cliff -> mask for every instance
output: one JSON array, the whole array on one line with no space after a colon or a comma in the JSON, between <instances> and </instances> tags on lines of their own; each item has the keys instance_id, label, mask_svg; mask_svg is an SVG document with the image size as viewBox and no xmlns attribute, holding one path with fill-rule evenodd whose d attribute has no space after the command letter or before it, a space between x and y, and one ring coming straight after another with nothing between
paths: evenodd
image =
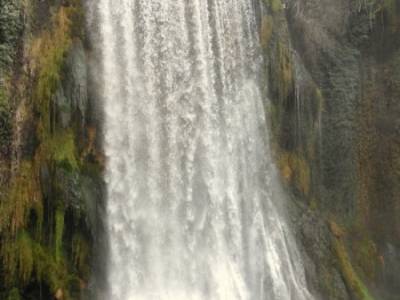
<instances>
[{"instance_id":1,"label":"cliff","mask_svg":"<svg viewBox=\"0 0 400 300\"><path fill-rule=\"evenodd\" d=\"M104 193L101 175L102 163L96 126L91 108L93 104L89 91L89 74L87 58L90 54L86 43L83 9L79 1L28 1L9 0L0 2L1 17L0 22L1 79L0 94L0 137L1 141L0 162L0 299L80 299L89 295L89 285L94 262L93 251L98 235L98 219L101 214L101 198Z\"/></svg>"},{"instance_id":2,"label":"cliff","mask_svg":"<svg viewBox=\"0 0 400 300\"><path fill-rule=\"evenodd\" d=\"M268 111L271 121L276 159L284 183L293 196L292 220L308 261L306 267L310 283L322 299L396 299L400 293L400 278L397 273L400 261L399 226L400 214L398 196L400 184L400 137L399 133L400 59L400 4L396 1L328 1L301 0L284 3L273 0L265 1L260 33L266 58L266 71L268 75L270 106Z\"/></svg>"}]
</instances>

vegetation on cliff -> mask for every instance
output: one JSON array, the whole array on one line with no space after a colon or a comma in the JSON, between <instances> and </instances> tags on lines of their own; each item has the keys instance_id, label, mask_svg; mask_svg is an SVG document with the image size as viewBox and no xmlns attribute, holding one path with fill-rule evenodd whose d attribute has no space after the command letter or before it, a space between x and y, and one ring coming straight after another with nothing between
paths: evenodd
<instances>
[{"instance_id":1,"label":"vegetation on cliff","mask_svg":"<svg viewBox=\"0 0 400 300\"><path fill-rule=\"evenodd\" d=\"M86 101L81 94L68 93L78 99L69 99L70 105L64 107L71 116L69 124L62 124L58 117L57 94L64 89L70 88L65 83L67 78L70 82L77 79L66 77L73 59L68 60L74 51L79 51L83 34L82 8L79 1L64 1L62 5L45 3L33 3L20 6L18 12L31 20L25 20L25 31L15 43L23 58L19 62L14 60L15 67L9 69L2 79L9 82L0 91L0 116L1 124L0 137L2 144L7 146L2 153L13 153L12 157L3 155L3 166L10 169L8 178L3 182L0 197L0 299L76 299L84 297L90 274L90 253L93 240L93 229L86 211L88 201L96 201L92 199L84 199L84 187L79 178L84 178L89 173L100 189L99 176L93 173L93 164L98 164L96 159L97 153L92 141L97 138L89 133L89 126L83 112L75 113L79 109L71 103ZM80 82L74 85L87 86L87 82ZM48 19L38 20L39 15L49 17ZM11 93L10 89L18 89L19 93ZM9 25L1 24L2 30ZM11 143L3 144L8 139Z\"/></svg>"},{"instance_id":2,"label":"vegetation on cliff","mask_svg":"<svg viewBox=\"0 0 400 300\"><path fill-rule=\"evenodd\" d=\"M265 1L266 11L260 26L260 38L267 59L266 68L269 79L269 111L273 135L272 139L282 180L297 202L302 215L300 224L296 223L299 240L304 246L304 252L311 257L312 266L305 268L309 271L316 267L316 273L308 273L309 282L324 299L395 299L399 292L399 277L394 269L400 265L395 253L399 248L398 244L400 211L397 198L400 181L398 163L400 145L397 132L399 110L398 101L400 94L398 78L400 6L397 1L388 0L354 1L299 1L292 3L287 2L286 9L277 9L276 1ZM344 233L339 237L332 233L332 221ZM316 219L323 220L313 231L308 228ZM317 237L320 231L326 246Z\"/></svg>"}]
</instances>

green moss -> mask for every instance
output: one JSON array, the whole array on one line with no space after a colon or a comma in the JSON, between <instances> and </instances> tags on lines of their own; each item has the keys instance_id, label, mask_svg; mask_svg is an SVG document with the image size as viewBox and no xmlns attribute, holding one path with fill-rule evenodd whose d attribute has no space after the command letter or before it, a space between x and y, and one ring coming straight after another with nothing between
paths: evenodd
<instances>
[{"instance_id":1,"label":"green moss","mask_svg":"<svg viewBox=\"0 0 400 300\"><path fill-rule=\"evenodd\" d=\"M55 220L55 257L57 262L59 262L62 258L63 235L64 231L64 210L60 209L56 209Z\"/></svg>"},{"instance_id":2,"label":"green moss","mask_svg":"<svg viewBox=\"0 0 400 300\"><path fill-rule=\"evenodd\" d=\"M90 249L85 237L79 233L74 235L72 247L72 253L74 264L78 271L79 271L84 274L88 274L88 261L89 253Z\"/></svg>"},{"instance_id":3,"label":"green moss","mask_svg":"<svg viewBox=\"0 0 400 300\"><path fill-rule=\"evenodd\" d=\"M355 262L359 265L365 277L366 277L370 280L374 280L376 276L379 262L378 257L378 253L377 248L374 242L365 237L353 243L353 250L355 258Z\"/></svg>"},{"instance_id":4,"label":"green moss","mask_svg":"<svg viewBox=\"0 0 400 300\"><path fill-rule=\"evenodd\" d=\"M33 243L34 261L34 268L37 280L46 284L54 294L58 289L63 289L67 287L70 276L66 264L65 259L62 255L57 259L48 249L39 243Z\"/></svg>"},{"instance_id":5,"label":"green moss","mask_svg":"<svg viewBox=\"0 0 400 300\"><path fill-rule=\"evenodd\" d=\"M44 246L39 243L34 243L32 247L34 255L34 266L36 277L38 281L47 283L51 289L54 285L53 283L57 281L54 277L55 271L56 273L57 265L53 257L50 252Z\"/></svg>"},{"instance_id":6,"label":"green moss","mask_svg":"<svg viewBox=\"0 0 400 300\"><path fill-rule=\"evenodd\" d=\"M343 241L343 231L336 223L332 222L330 224L331 230L334 236L333 244L334 252L336 255L342 275L348 288L355 297L360 300L374 300L374 299L352 266L351 261L347 253L346 248Z\"/></svg>"},{"instance_id":7,"label":"green moss","mask_svg":"<svg viewBox=\"0 0 400 300\"><path fill-rule=\"evenodd\" d=\"M33 159L16 162L7 192L0 191L0 262L2 266L2 288L5 292L0 295L1 299L17 300L28 284L38 284L48 287L53 295L58 291L62 291L65 300L71 299L69 289L79 286L80 277L88 276L89 269L88 265L89 245L85 238L77 233L66 241L65 228L65 212L63 207L55 208L57 200L57 182L51 179L43 183L50 186L48 198L50 205L46 207L46 218L44 218L43 204L45 200L41 190L43 182L40 175L44 165L50 174L60 166L74 172L82 172L73 129L56 131L53 121L53 95L62 83L65 58L75 36L80 35L83 27L77 24L83 20L82 11L78 1L70 0L68 6L52 7L53 17L41 32L36 33L25 47L25 53L31 76L24 76L18 84L21 91L26 90L26 99L31 101L21 101L22 118L36 116L35 122L39 143ZM0 121L4 119L2 113L10 113L9 98L6 88L0 87ZM0 132L0 146L4 144ZM72 251L69 245L65 242L72 243ZM0 128L4 128L1 123Z\"/></svg>"},{"instance_id":8,"label":"green moss","mask_svg":"<svg viewBox=\"0 0 400 300\"><path fill-rule=\"evenodd\" d=\"M54 259L48 251L46 252L39 243L31 239L29 234L25 231L21 231L17 236L15 240L8 240L2 247L2 252L4 267L7 267L8 283L12 284L16 283L21 284L27 284L34 272L39 280L44 273L50 273L57 269L57 265L54 263ZM16 270L16 273L11 273Z\"/></svg>"},{"instance_id":9,"label":"green moss","mask_svg":"<svg viewBox=\"0 0 400 300\"><path fill-rule=\"evenodd\" d=\"M29 210L33 207L40 212L42 210L41 201L40 187L36 176L36 172L32 162L28 161L21 161L15 176L12 180L8 195L5 201L2 201L0 205L0 215L1 219L0 224L0 230L8 228L13 236L18 230L18 229L24 227L29 216Z\"/></svg>"},{"instance_id":10,"label":"green moss","mask_svg":"<svg viewBox=\"0 0 400 300\"><path fill-rule=\"evenodd\" d=\"M352 227L349 232L351 237L351 246L352 258L355 266L360 273L365 278L372 282L375 281L380 267L384 266L383 265L382 259L379 254L377 246L371 237L371 231L365 228L365 224L362 219L358 219L353 222Z\"/></svg>"},{"instance_id":11,"label":"green moss","mask_svg":"<svg viewBox=\"0 0 400 300\"><path fill-rule=\"evenodd\" d=\"M50 138L50 152L51 158L56 164L64 166L73 170L77 170L79 166L78 165L77 152L74 135L72 131L67 130L63 132L58 132Z\"/></svg>"},{"instance_id":12,"label":"green moss","mask_svg":"<svg viewBox=\"0 0 400 300\"><path fill-rule=\"evenodd\" d=\"M62 79L62 70L66 54L72 44L71 27L71 13L73 13L73 7L69 8L61 7L53 17L51 31L44 31L41 35L34 39L30 48L30 57L36 64L34 65L37 76L37 81L34 93L34 101L35 107L40 115L40 120L38 128L39 137L44 141L51 132L52 126L50 123L51 109L50 111L52 97L59 86Z\"/></svg>"},{"instance_id":13,"label":"green moss","mask_svg":"<svg viewBox=\"0 0 400 300\"><path fill-rule=\"evenodd\" d=\"M40 282L42 282L47 285L52 293L55 294L58 289L66 290L71 280L77 278L69 270L67 266L67 262L65 256L60 252L53 255L53 251L37 242L33 242L32 247L34 255L34 270L36 275L36 279ZM69 299L67 292L64 299ZM65 227L63 223L61 227Z\"/></svg>"},{"instance_id":14,"label":"green moss","mask_svg":"<svg viewBox=\"0 0 400 300\"><path fill-rule=\"evenodd\" d=\"M51 123L52 117L52 102L53 96L61 84L65 56L72 43L72 24L71 19L78 10L76 7L70 7L61 7L54 16L52 22L51 31L45 31L32 42L30 53L31 58L36 62L35 66L35 70L37 74L37 81L33 98L36 110L39 112L40 118L38 125L38 135L42 143L39 158L47 160L52 160L59 164L64 165L69 168L78 169L78 163L76 157L76 151L73 131L55 132L55 126Z\"/></svg>"},{"instance_id":15,"label":"green moss","mask_svg":"<svg viewBox=\"0 0 400 300\"><path fill-rule=\"evenodd\" d=\"M37 281L42 282L48 263L48 262L51 257L48 253L45 252L43 246L39 243L33 243L32 245L32 249L34 256L34 266L35 274Z\"/></svg>"},{"instance_id":16,"label":"green moss","mask_svg":"<svg viewBox=\"0 0 400 300\"><path fill-rule=\"evenodd\" d=\"M19 272L18 277L21 281L26 283L29 282L33 269L33 257L31 240L28 234L24 231L19 234L18 239L17 245L18 257L18 268Z\"/></svg>"},{"instance_id":17,"label":"green moss","mask_svg":"<svg viewBox=\"0 0 400 300\"><path fill-rule=\"evenodd\" d=\"M20 295L19 290L17 288L13 288L8 294L7 298L5 299L8 300L22 300L21 296Z\"/></svg>"},{"instance_id":18,"label":"green moss","mask_svg":"<svg viewBox=\"0 0 400 300\"><path fill-rule=\"evenodd\" d=\"M17 255L16 251L18 250L16 246L15 240L7 239L3 238L0 246L1 252L1 261L3 270L4 282L5 286L13 286L16 281L17 275Z\"/></svg>"},{"instance_id":19,"label":"green moss","mask_svg":"<svg viewBox=\"0 0 400 300\"><path fill-rule=\"evenodd\" d=\"M272 12L278 12L282 10L283 10L283 5L281 1L282 0L267 0L272 10Z\"/></svg>"},{"instance_id":20,"label":"green moss","mask_svg":"<svg viewBox=\"0 0 400 300\"><path fill-rule=\"evenodd\" d=\"M4 268L5 268L7 277L7 281L6 283L11 285L15 282L23 283L24 284L28 283L33 271L34 265L34 259L32 249L32 242L28 233L22 230L17 235L15 239L11 239L6 241L2 246L1 251L1 256Z\"/></svg>"}]
</instances>

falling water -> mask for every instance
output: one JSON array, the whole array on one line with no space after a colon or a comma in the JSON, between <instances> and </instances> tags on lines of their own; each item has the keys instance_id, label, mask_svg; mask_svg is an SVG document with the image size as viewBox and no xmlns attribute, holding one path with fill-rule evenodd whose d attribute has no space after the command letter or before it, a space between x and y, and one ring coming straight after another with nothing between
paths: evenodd
<instances>
[{"instance_id":1,"label":"falling water","mask_svg":"<svg viewBox=\"0 0 400 300\"><path fill-rule=\"evenodd\" d=\"M282 200L276 190L268 141L268 135L260 85L262 62L253 0L92 0L89 5L101 45L101 91L105 117L104 132L104 147L107 160L105 178L107 185L107 219L110 249L108 261L108 300L295 300L312 299L305 286L304 273L297 250L285 224L275 206Z\"/></svg>"}]
</instances>

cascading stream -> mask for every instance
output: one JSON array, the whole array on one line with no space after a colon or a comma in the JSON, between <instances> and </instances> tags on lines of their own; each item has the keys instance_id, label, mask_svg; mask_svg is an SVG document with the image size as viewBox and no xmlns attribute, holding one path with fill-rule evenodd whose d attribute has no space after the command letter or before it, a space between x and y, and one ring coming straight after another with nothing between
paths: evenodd
<instances>
[{"instance_id":1,"label":"cascading stream","mask_svg":"<svg viewBox=\"0 0 400 300\"><path fill-rule=\"evenodd\" d=\"M276 207L276 202L283 201L278 191L268 143L268 134L259 80L263 63L260 48L253 0L92 0L89 4L90 16L100 40L101 74L100 82L104 112L104 147L107 160L105 178L107 185L107 219L110 249L108 272L109 295L105 299L116 300L298 300L313 299L307 290L299 254L286 226Z\"/></svg>"}]
</instances>

